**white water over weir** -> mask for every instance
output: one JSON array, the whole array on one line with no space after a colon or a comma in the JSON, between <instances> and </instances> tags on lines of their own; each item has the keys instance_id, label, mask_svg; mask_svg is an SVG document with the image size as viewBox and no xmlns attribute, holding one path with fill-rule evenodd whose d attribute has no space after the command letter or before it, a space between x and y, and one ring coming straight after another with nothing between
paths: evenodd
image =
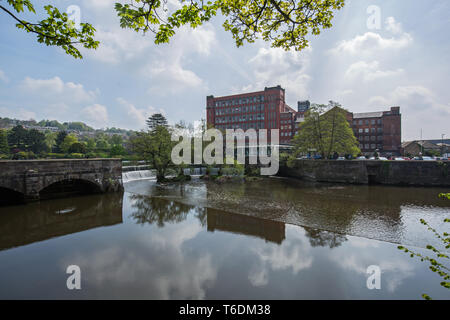
<instances>
[{"instance_id":1,"label":"white water over weir","mask_svg":"<svg viewBox=\"0 0 450 320\"><path fill-rule=\"evenodd\" d=\"M138 171L130 171L124 172L122 173L122 177L123 183L124 183L137 180L152 179L156 179L156 171L154 170L142 170Z\"/></svg>"},{"instance_id":2,"label":"white water over weir","mask_svg":"<svg viewBox=\"0 0 450 320\"><path fill-rule=\"evenodd\" d=\"M146 166L128 166L123 168L122 179L124 183L137 180L156 179L156 170L150 169L152 170L139 170L139 167L148 167ZM183 170L185 175L197 176L206 175L206 168L188 168Z\"/></svg>"}]
</instances>

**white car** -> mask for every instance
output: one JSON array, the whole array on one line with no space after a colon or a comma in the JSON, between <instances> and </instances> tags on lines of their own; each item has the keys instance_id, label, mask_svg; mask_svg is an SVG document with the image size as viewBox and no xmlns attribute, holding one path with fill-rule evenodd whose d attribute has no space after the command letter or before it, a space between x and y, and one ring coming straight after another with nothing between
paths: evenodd
<instances>
[{"instance_id":1,"label":"white car","mask_svg":"<svg viewBox=\"0 0 450 320\"><path fill-rule=\"evenodd\" d=\"M422 157L423 161L436 161L436 159L428 156L424 156Z\"/></svg>"},{"instance_id":2,"label":"white car","mask_svg":"<svg viewBox=\"0 0 450 320\"><path fill-rule=\"evenodd\" d=\"M385 157L379 157L378 161L379 160L383 161L387 161L389 160Z\"/></svg>"},{"instance_id":3,"label":"white car","mask_svg":"<svg viewBox=\"0 0 450 320\"><path fill-rule=\"evenodd\" d=\"M405 159L400 157L397 157L393 160L398 161L405 161Z\"/></svg>"},{"instance_id":4,"label":"white car","mask_svg":"<svg viewBox=\"0 0 450 320\"><path fill-rule=\"evenodd\" d=\"M367 160L367 158L363 156L359 156L361 157L357 157L356 160Z\"/></svg>"}]
</instances>

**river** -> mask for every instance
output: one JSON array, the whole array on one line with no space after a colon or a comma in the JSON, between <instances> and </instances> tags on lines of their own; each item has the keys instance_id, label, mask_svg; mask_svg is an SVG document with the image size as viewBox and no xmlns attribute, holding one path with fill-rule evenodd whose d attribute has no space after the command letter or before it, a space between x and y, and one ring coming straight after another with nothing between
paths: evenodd
<instances>
[{"instance_id":1,"label":"river","mask_svg":"<svg viewBox=\"0 0 450 320\"><path fill-rule=\"evenodd\" d=\"M418 252L427 253L426 245L441 245L419 220L423 218L440 232L445 231L444 218L450 218L450 202L436 197L441 192L449 191L437 188L411 188L380 186L363 186L309 183L282 178L267 178L253 182L229 182L221 184L194 179L188 183L157 185L153 179L126 182L124 194L95 195L44 201L25 205L0 207L0 299L335 299L420 299L423 292L435 299L450 299L450 291L440 286L441 278L429 270L427 264L397 249L399 243ZM66 268L72 265L80 266L81 274L81 290L68 290ZM377 266L381 270L380 289L367 289L368 266Z\"/></svg>"}]
</instances>

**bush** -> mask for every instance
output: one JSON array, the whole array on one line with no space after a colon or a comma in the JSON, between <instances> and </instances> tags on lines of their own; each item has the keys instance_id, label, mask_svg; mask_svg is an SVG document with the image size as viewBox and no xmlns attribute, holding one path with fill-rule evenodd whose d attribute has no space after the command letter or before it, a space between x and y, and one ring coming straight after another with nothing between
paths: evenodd
<instances>
[{"instance_id":1,"label":"bush","mask_svg":"<svg viewBox=\"0 0 450 320\"><path fill-rule=\"evenodd\" d=\"M79 153L71 153L70 156L70 158L75 159L81 159L86 157L82 154L80 153Z\"/></svg>"}]
</instances>

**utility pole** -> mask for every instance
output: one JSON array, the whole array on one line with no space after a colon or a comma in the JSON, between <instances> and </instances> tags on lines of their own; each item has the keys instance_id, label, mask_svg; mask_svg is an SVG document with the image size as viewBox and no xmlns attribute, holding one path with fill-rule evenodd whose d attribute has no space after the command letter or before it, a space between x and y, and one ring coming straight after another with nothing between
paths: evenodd
<instances>
[{"instance_id":1,"label":"utility pole","mask_svg":"<svg viewBox=\"0 0 450 320\"><path fill-rule=\"evenodd\" d=\"M444 138L445 134L442 134L441 137L442 137L441 152L441 156L445 155L444 154Z\"/></svg>"}]
</instances>

